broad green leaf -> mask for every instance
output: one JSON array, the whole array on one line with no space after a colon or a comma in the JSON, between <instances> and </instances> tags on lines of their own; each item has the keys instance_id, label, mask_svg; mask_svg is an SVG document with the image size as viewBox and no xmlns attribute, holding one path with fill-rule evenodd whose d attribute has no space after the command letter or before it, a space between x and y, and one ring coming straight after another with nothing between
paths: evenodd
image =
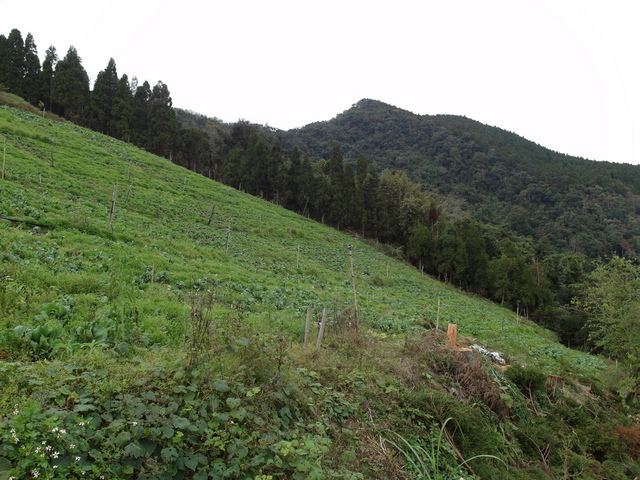
<instances>
[{"instance_id":1,"label":"broad green leaf","mask_svg":"<svg viewBox=\"0 0 640 480\"><path fill-rule=\"evenodd\" d=\"M217 380L213 382L213 388L222 393L227 392L231 389L230 388L228 384L225 380Z\"/></svg>"}]
</instances>

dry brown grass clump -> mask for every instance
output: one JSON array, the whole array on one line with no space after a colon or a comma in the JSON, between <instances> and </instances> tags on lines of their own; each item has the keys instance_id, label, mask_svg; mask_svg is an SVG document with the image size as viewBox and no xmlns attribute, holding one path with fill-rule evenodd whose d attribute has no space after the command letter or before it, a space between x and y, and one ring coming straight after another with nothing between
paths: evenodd
<instances>
[{"instance_id":1,"label":"dry brown grass clump","mask_svg":"<svg viewBox=\"0 0 640 480\"><path fill-rule=\"evenodd\" d=\"M614 434L620 438L629 448L632 456L635 458L640 458L640 425L636 425L631 427L616 426L614 430Z\"/></svg>"},{"instance_id":2,"label":"dry brown grass clump","mask_svg":"<svg viewBox=\"0 0 640 480\"><path fill-rule=\"evenodd\" d=\"M444 347L442 335L427 333L417 337L407 340L405 347L405 354L412 360L414 364L423 365L439 376L450 379L449 383L451 393L470 402L476 399L481 400L484 404L501 418L507 416L508 410L501 397L500 387L488 372L486 366L486 361L476 352L461 352Z\"/></svg>"}]
</instances>

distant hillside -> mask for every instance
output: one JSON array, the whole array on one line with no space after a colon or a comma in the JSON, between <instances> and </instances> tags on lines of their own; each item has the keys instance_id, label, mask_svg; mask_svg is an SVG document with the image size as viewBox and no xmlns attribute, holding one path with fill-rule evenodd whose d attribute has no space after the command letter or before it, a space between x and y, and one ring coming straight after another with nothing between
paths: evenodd
<instances>
[{"instance_id":1,"label":"distant hillside","mask_svg":"<svg viewBox=\"0 0 640 480\"><path fill-rule=\"evenodd\" d=\"M278 136L286 151L296 146L314 159L328 157L333 142L338 141L345 157L353 161L361 153L381 168L405 170L428 190L444 196L460 198L465 202L464 209L481 221L497 224L506 224L517 232L539 240L545 237L559 250L585 253L591 258L615 252L633 254L640 248L640 166L591 161L554 152L515 134L462 117L443 115L419 115L373 100L364 99L331 120L312 124L298 129L278 132Z\"/></svg>"}]
</instances>

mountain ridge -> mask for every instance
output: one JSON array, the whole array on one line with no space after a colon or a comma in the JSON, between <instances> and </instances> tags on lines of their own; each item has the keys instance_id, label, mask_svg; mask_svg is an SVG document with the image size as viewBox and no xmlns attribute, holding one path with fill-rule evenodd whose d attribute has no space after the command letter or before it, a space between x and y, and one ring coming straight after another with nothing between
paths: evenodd
<instances>
[{"instance_id":1,"label":"mountain ridge","mask_svg":"<svg viewBox=\"0 0 640 480\"><path fill-rule=\"evenodd\" d=\"M531 236L538 241L547 235L563 251L582 251L592 258L616 252L621 241L630 242L636 251L639 246L640 166L582 159L556 152L509 131L460 116L444 115L418 115L375 100L364 99L330 120L313 124L291 131L278 131L276 135L286 150L296 147L313 159L326 158L333 142L337 142L346 158L353 162L362 153L381 170L394 169L406 171L413 180L421 183L426 191L445 197L450 196L462 199L466 205L465 212L484 222L499 225L507 223L519 233ZM606 235L598 231L598 225L613 225ZM570 242L581 237L578 248ZM519 209L525 209L529 214L527 219Z\"/></svg>"}]
</instances>

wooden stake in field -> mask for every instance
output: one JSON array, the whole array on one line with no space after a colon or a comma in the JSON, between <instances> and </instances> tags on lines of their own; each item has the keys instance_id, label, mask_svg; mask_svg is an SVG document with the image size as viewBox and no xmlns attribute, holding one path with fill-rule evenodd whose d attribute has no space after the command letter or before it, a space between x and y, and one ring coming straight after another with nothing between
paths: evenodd
<instances>
[{"instance_id":1,"label":"wooden stake in field","mask_svg":"<svg viewBox=\"0 0 640 480\"><path fill-rule=\"evenodd\" d=\"M322 341L327 320L327 307L323 308L322 318L318 335L315 352L318 352L321 346Z\"/></svg>"},{"instance_id":2,"label":"wooden stake in field","mask_svg":"<svg viewBox=\"0 0 640 480\"><path fill-rule=\"evenodd\" d=\"M308 346L310 329L312 313L312 307L310 304L307 309L307 311L305 327L304 346L303 351L304 355L308 355Z\"/></svg>"},{"instance_id":3,"label":"wooden stake in field","mask_svg":"<svg viewBox=\"0 0 640 480\"><path fill-rule=\"evenodd\" d=\"M114 184L114 190L113 190L111 206L109 218L109 228L112 232L113 230L113 225L112 225L115 209L116 200L117 196L117 184Z\"/></svg>"},{"instance_id":4,"label":"wooden stake in field","mask_svg":"<svg viewBox=\"0 0 640 480\"><path fill-rule=\"evenodd\" d=\"M357 294L354 269L353 265L353 261L352 246L348 245L349 250L350 264L350 273L352 281L353 292L354 296L355 323L355 328L358 333L359 329L359 316Z\"/></svg>"},{"instance_id":5,"label":"wooden stake in field","mask_svg":"<svg viewBox=\"0 0 640 480\"><path fill-rule=\"evenodd\" d=\"M298 243L297 248L297 254L296 269L299 269L300 265L300 243Z\"/></svg>"},{"instance_id":6,"label":"wooden stake in field","mask_svg":"<svg viewBox=\"0 0 640 480\"><path fill-rule=\"evenodd\" d=\"M225 251L226 254L228 251L229 244L231 233L231 221L229 221L228 226L226 238Z\"/></svg>"},{"instance_id":7,"label":"wooden stake in field","mask_svg":"<svg viewBox=\"0 0 640 480\"><path fill-rule=\"evenodd\" d=\"M213 203L207 224L207 226L210 226L213 220L215 213L215 207L216 207L215 203Z\"/></svg>"},{"instance_id":8,"label":"wooden stake in field","mask_svg":"<svg viewBox=\"0 0 640 480\"><path fill-rule=\"evenodd\" d=\"M438 298L437 311L436 326L436 330L438 330L439 329L440 313L441 300L442 299Z\"/></svg>"},{"instance_id":9,"label":"wooden stake in field","mask_svg":"<svg viewBox=\"0 0 640 480\"><path fill-rule=\"evenodd\" d=\"M6 179L5 178L5 174L6 156L6 148L7 140L5 135L4 137L4 144L3 155L2 174L2 180Z\"/></svg>"},{"instance_id":10,"label":"wooden stake in field","mask_svg":"<svg viewBox=\"0 0 640 480\"><path fill-rule=\"evenodd\" d=\"M134 180L132 179L126 194L124 202L124 203L125 208L128 203L132 189Z\"/></svg>"}]
</instances>

